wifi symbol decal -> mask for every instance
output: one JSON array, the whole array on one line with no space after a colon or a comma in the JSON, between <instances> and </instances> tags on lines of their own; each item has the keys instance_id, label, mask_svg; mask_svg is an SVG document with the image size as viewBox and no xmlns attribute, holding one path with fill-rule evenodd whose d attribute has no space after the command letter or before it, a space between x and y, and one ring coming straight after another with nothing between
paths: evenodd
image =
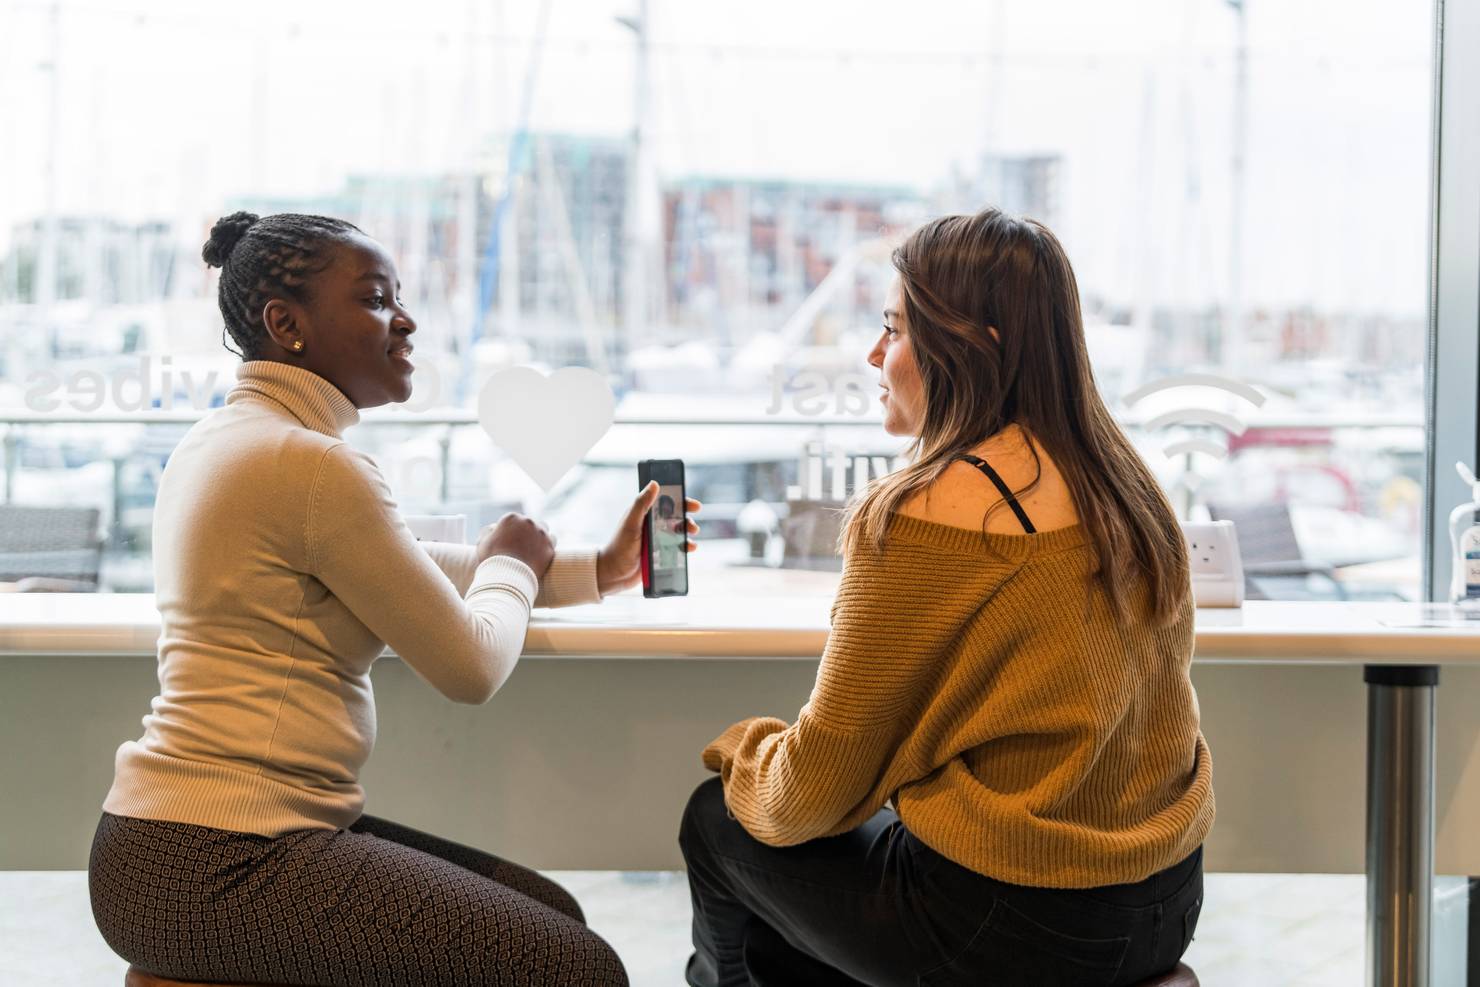
<instances>
[{"instance_id":1,"label":"wifi symbol decal","mask_svg":"<svg viewBox=\"0 0 1480 987\"><path fill-rule=\"evenodd\" d=\"M1172 376L1148 383L1126 395L1123 399L1128 408L1150 396L1177 387L1192 386L1216 389L1243 399L1258 409L1267 399L1251 385L1217 375L1193 373ZM1142 425L1149 433L1177 425L1208 425L1220 428L1232 435L1242 435L1248 426L1236 416L1227 412L1193 406L1185 406L1166 411L1147 419ZM1163 450L1168 459L1194 452L1201 452L1218 459L1226 458L1226 447L1207 439L1191 438L1169 444Z\"/></svg>"}]
</instances>

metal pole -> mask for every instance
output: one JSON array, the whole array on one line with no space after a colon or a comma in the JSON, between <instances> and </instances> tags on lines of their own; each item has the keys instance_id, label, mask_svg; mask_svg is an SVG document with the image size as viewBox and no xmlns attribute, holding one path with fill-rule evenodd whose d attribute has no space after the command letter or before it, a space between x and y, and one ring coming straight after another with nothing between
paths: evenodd
<instances>
[{"instance_id":1,"label":"metal pole","mask_svg":"<svg viewBox=\"0 0 1480 987\"><path fill-rule=\"evenodd\" d=\"M112 461L112 521L107 543L110 547L121 548L124 543L124 534L122 522L123 498L122 484L124 464L127 456L113 456Z\"/></svg>"},{"instance_id":2,"label":"metal pole","mask_svg":"<svg viewBox=\"0 0 1480 987\"><path fill-rule=\"evenodd\" d=\"M1429 987L1433 880L1435 741L1435 692L1438 682L1438 666L1366 666L1363 677L1368 686L1367 799L1367 958L1369 987Z\"/></svg>"},{"instance_id":3,"label":"metal pole","mask_svg":"<svg viewBox=\"0 0 1480 987\"><path fill-rule=\"evenodd\" d=\"M1236 13L1236 29L1232 134L1232 156L1230 164L1229 291L1229 309L1222 341L1223 365L1226 371L1238 375L1244 374L1249 350L1244 334L1243 237L1246 170L1248 98L1249 82L1248 73L1247 0L1229 0Z\"/></svg>"},{"instance_id":4,"label":"metal pole","mask_svg":"<svg viewBox=\"0 0 1480 987\"><path fill-rule=\"evenodd\" d=\"M41 239L33 277L33 298L36 304L37 323L50 349L48 356L55 358L58 345L58 331L53 321L58 292L58 241L57 192L60 159L59 142L60 120L60 33L60 3L52 2L49 13L49 48L47 62L47 98L49 110L46 123L44 211L39 230Z\"/></svg>"},{"instance_id":5,"label":"metal pole","mask_svg":"<svg viewBox=\"0 0 1480 987\"><path fill-rule=\"evenodd\" d=\"M652 175L650 76L650 17L649 0L636 0L636 15L616 19L633 31L636 45L634 60L633 127L631 135L627 197L623 218L623 313L621 331L625 337L615 346L619 355L642 342L649 334L656 309L651 287L655 261L652 224L660 207L652 198L656 182Z\"/></svg>"},{"instance_id":6,"label":"metal pole","mask_svg":"<svg viewBox=\"0 0 1480 987\"><path fill-rule=\"evenodd\" d=\"M450 485L450 464L451 426L447 426L443 430L439 439L440 459L440 504L444 506L449 502Z\"/></svg>"},{"instance_id":7,"label":"metal pole","mask_svg":"<svg viewBox=\"0 0 1480 987\"><path fill-rule=\"evenodd\" d=\"M3 442L4 452L4 481L5 503L14 503L14 483L19 453L19 440L16 426L11 425L6 428Z\"/></svg>"}]
</instances>

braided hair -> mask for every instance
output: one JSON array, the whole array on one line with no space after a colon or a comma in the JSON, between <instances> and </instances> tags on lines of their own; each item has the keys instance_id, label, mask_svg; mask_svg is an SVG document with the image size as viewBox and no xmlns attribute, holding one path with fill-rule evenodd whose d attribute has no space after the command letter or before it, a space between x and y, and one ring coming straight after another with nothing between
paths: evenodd
<instances>
[{"instance_id":1,"label":"braided hair","mask_svg":"<svg viewBox=\"0 0 1480 987\"><path fill-rule=\"evenodd\" d=\"M262 318L263 308L271 298L285 296L305 303L309 278L327 268L332 260L332 248L361 230L346 221L323 216L285 213L261 217L241 210L217 220L201 253L207 265L222 268L218 289L218 304L224 319L223 346L246 361L262 358L271 339ZM238 352L225 343L226 331L241 348Z\"/></svg>"}]
</instances>

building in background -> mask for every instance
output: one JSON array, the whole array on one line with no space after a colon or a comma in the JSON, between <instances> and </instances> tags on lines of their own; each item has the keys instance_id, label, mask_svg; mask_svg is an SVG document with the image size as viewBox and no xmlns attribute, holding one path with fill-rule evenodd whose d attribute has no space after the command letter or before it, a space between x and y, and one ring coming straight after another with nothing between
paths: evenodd
<instances>
[{"instance_id":1,"label":"building in background","mask_svg":"<svg viewBox=\"0 0 1480 987\"><path fill-rule=\"evenodd\" d=\"M496 284L492 285L493 310L485 314L493 334L522 340L535 360L553 366L576 364L607 368L619 366L633 336L623 324L624 259L622 250L631 144L621 139L576 135L532 134L514 161L511 205L508 211L506 248L499 251Z\"/></svg>"},{"instance_id":2,"label":"building in background","mask_svg":"<svg viewBox=\"0 0 1480 987\"><path fill-rule=\"evenodd\" d=\"M1063 216L1062 199L1063 156L1055 154L1010 155L984 154L979 159L974 173L953 169L950 178L935 200L940 212L975 211L987 206L994 206L1014 214L1035 219L1053 229L1058 227Z\"/></svg>"},{"instance_id":3,"label":"building in background","mask_svg":"<svg viewBox=\"0 0 1480 987\"><path fill-rule=\"evenodd\" d=\"M845 262L864 244L902 231L927 216L927 203L922 191L903 186L691 177L669 183L664 190L664 228L668 276L666 306L672 336L686 338L701 333L726 351L739 347L751 333L781 329L840 263ZM846 290L836 291L820 320L851 329L860 318L874 319L880 285L857 276ZM831 336L827 325L819 329L824 342Z\"/></svg>"}]
</instances>

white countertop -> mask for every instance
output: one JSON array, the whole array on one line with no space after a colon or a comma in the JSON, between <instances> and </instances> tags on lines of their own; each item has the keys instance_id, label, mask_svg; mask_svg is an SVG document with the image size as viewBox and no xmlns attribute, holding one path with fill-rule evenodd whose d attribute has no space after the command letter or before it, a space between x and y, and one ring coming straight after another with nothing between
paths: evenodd
<instances>
[{"instance_id":1,"label":"white countertop","mask_svg":"<svg viewBox=\"0 0 1480 987\"><path fill-rule=\"evenodd\" d=\"M531 658L564 656L677 658L710 657L817 659L828 636L830 599L814 596L735 596L648 600L634 594L614 597L599 605L535 612L527 636L525 654ZM1198 610L1195 661L1227 663L1287 662L1352 664L1373 663L1480 663L1480 619L1441 627L1416 626L1435 608L1426 604L1251 601L1239 609ZM0 593L0 655L155 655L160 619L151 594L80 594Z\"/></svg>"}]
</instances>

